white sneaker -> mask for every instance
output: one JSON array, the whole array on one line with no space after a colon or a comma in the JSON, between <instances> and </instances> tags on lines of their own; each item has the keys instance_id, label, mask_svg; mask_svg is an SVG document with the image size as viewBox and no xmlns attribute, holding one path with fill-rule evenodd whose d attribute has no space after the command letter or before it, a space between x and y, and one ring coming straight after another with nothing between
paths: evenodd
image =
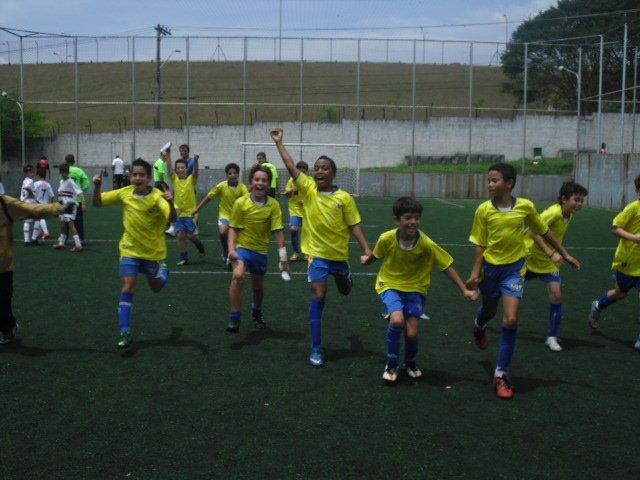
<instances>
[{"instance_id":1,"label":"white sneaker","mask_svg":"<svg viewBox=\"0 0 640 480\"><path fill-rule=\"evenodd\" d=\"M194 235L197 235L195 236L199 235L199 229L197 226L194 231Z\"/></svg>"},{"instance_id":2,"label":"white sneaker","mask_svg":"<svg viewBox=\"0 0 640 480\"><path fill-rule=\"evenodd\" d=\"M167 235L175 237L176 233L175 232L175 228L172 224L165 232Z\"/></svg>"},{"instance_id":3,"label":"white sneaker","mask_svg":"<svg viewBox=\"0 0 640 480\"><path fill-rule=\"evenodd\" d=\"M634 347L636 350L640 351L640 336L636 341L634 345Z\"/></svg>"},{"instance_id":4,"label":"white sneaker","mask_svg":"<svg viewBox=\"0 0 640 480\"><path fill-rule=\"evenodd\" d=\"M383 380L384 380L389 383L394 383L397 381L398 371L398 366L392 367L387 365L384 371L382 376Z\"/></svg>"},{"instance_id":5,"label":"white sneaker","mask_svg":"<svg viewBox=\"0 0 640 480\"><path fill-rule=\"evenodd\" d=\"M548 337L545 341L545 345L552 351L557 352L562 351L562 347L560 345L557 340L557 337Z\"/></svg>"}]
</instances>

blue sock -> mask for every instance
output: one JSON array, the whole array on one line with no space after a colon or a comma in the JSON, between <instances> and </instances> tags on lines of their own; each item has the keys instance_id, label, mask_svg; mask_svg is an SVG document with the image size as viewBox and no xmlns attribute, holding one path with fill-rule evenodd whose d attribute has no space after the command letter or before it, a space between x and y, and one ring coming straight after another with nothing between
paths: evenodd
<instances>
[{"instance_id":1,"label":"blue sock","mask_svg":"<svg viewBox=\"0 0 640 480\"><path fill-rule=\"evenodd\" d=\"M403 327L400 327L389 324L387 328L386 340L387 342L387 365L391 367L397 367L399 362L399 357L400 353L401 343L402 334L404 330Z\"/></svg>"},{"instance_id":2,"label":"blue sock","mask_svg":"<svg viewBox=\"0 0 640 480\"><path fill-rule=\"evenodd\" d=\"M484 328L487 324L493 317L486 314L482 306L477 310L476 319L476 325L481 328Z\"/></svg>"},{"instance_id":3,"label":"blue sock","mask_svg":"<svg viewBox=\"0 0 640 480\"><path fill-rule=\"evenodd\" d=\"M156 278L161 278L162 280L162 286L163 288L166 284L168 280L169 274L169 270L166 264L165 263L161 263L161 264L156 275Z\"/></svg>"},{"instance_id":4,"label":"blue sock","mask_svg":"<svg viewBox=\"0 0 640 480\"><path fill-rule=\"evenodd\" d=\"M252 316L260 316L262 315L262 311L261 308L256 308L254 304L251 305L252 311Z\"/></svg>"},{"instance_id":5,"label":"blue sock","mask_svg":"<svg viewBox=\"0 0 640 480\"><path fill-rule=\"evenodd\" d=\"M130 322L132 311L132 305L133 293L129 293L121 292L119 302L118 312L119 326L121 332L131 332L131 322Z\"/></svg>"},{"instance_id":6,"label":"blue sock","mask_svg":"<svg viewBox=\"0 0 640 480\"><path fill-rule=\"evenodd\" d=\"M299 231L297 230L293 230L289 233L291 233L291 243L293 252L299 253L300 251L299 236Z\"/></svg>"},{"instance_id":7,"label":"blue sock","mask_svg":"<svg viewBox=\"0 0 640 480\"><path fill-rule=\"evenodd\" d=\"M229 313L229 317L232 322L236 323L240 323L241 317L241 312L237 311L230 311Z\"/></svg>"},{"instance_id":8,"label":"blue sock","mask_svg":"<svg viewBox=\"0 0 640 480\"><path fill-rule=\"evenodd\" d=\"M183 260L188 260L188 253L186 250L182 252L180 252L180 259Z\"/></svg>"},{"instance_id":9,"label":"blue sock","mask_svg":"<svg viewBox=\"0 0 640 480\"><path fill-rule=\"evenodd\" d=\"M511 326L504 326L503 324L499 346L499 352L497 370L507 373L514 353L516 341L517 325Z\"/></svg>"},{"instance_id":10,"label":"blue sock","mask_svg":"<svg viewBox=\"0 0 640 480\"><path fill-rule=\"evenodd\" d=\"M608 298L607 293L605 293L602 298L599 299L597 305L597 310L600 311L604 310L606 308L612 304L616 302L616 300L612 300Z\"/></svg>"},{"instance_id":11,"label":"blue sock","mask_svg":"<svg viewBox=\"0 0 640 480\"><path fill-rule=\"evenodd\" d=\"M419 341L417 338L414 340L405 339L405 364L408 366L415 364L419 348Z\"/></svg>"},{"instance_id":12,"label":"blue sock","mask_svg":"<svg viewBox=\"0 0 640 480\"><path fill-rule=\"evenodd\" d=\"M322 344L321 336L322 318L322 314L325 302L323 300L315 299L311 299L310 303L309 312L309 319L311 338L313 347L320 347Z\"/></svg>"},{"instance_id":13,"label":"blue sock","mask_svg":"<svg viewBox=\"0 0 640 480\"><path fill-rule=\"evenodd\" d=\"M563 314L562 309L562 304L560 303L558 304L550 304L549 314L548 337L556 337L558 333L559 328L562 318Z\"/></svg>"},{"instance_id":14,"label":"blue sock","mask_svg":"<svg viewBox=\"0 0 640 480\"><path fill-rule=\"evenodd\" d=\"M198 241L194 243L199 253L201 253L201 254L205 252L204 246L202 242Z\"/></svg>"}]
</instances>

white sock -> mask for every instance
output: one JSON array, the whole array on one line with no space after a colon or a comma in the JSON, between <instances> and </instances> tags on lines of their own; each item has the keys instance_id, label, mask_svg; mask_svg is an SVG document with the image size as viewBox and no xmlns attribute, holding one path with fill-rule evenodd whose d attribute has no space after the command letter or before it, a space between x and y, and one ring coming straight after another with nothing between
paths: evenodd
<instances>
[{"instance_id":1,"label":"white sock","mask_svg":"<svg viewBox=\"0 0 640 480\"><path fill-rule=\"evenodd\" d=\"M76 247L82 247L81 241L79 235L73 235L73 240Z\"/></svg>"},{"instance_id":2,"label":"white sock","mask_svg":"<svg viewBox=\"0 0 640 480\"><path fill-rule=\"evenodd\" d=\"M31 224L34 222L31 220L26 220L28 221L24 221L23 227L24 241L25 243L29 243L30 239L30 234Z\"/></svg>"},{"instance_id":3,"label":"white sock","mask_svg":"<svg viewBox=\"0 0 640 480\"><path fill-rule=\"evenodd\" d=\"M67 237L68 236L64 234L60 234L58 241L58 245L59 244L64 246L66 242Z\"/></svg>"},{"instance_id":4,"label":"white sock","mask_svg":"<svg viewBox=\"0 0 640 480\"><path fill-rule=\"evenodd\" d=\"M45 219L40 219L39 222L41 230L43 231L45 235L48 235L49 233L47 223Z\"/></svg>"}]
</instances>

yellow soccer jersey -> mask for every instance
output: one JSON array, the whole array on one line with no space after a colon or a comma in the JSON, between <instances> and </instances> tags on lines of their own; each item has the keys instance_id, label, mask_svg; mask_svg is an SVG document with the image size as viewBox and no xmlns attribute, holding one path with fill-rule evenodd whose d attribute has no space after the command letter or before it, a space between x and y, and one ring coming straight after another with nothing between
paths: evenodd
<instances>
[{"instance_id":1,"label":"yellow soccer jersey","mask_svg":"<svg viewBox=\"0 0 640 480\"><path fill-rule=\"evenodd\" d=\"M612 268L613 269L629 276L640 276L640 245L630 240L620 239L615 253ZM640 199L628 204L614 219L612 223L612 227L618 227L633 234L640 234Z\"/></svg>"},{"instance_id":2,"label":"yellow soccer jersey","mask_svg":"<svg viewBox=\"0 0 640 480\"><path fill-rule=\"evenodd\" d=\"M245 184L239 182L235 187L229 185L227 180L226 180L219 183L213 188L208 193L209 198L213 199L220 196L219 213L218 219L230 219L234 203L239 198L249 193L248 189Z\"/></svg>"},{"instance_id":3,"label":"yellow soccer jersey","mask_svg":"<svg viewBox=\"0 0 640 480\"><path fill-rule=\"evenodd\" d=\"M528 234L525 238L525 243L527 250L527 270L537 273L552 273L558 271L558 267L534 241ZM562 207L558 202L543 211L540 215L543 221L553 232L560 243L563 243L570 222L572 218L571 213L568 218L563 216Z\"/></svg>"},{"instance_id":4,"label":"yellow soccer jersey","mask_svg":"<svg viewBox=\"0 0 640 480\"><path fill-rule=\"evenodd\" d=\"M303 198L299 192L295 192L288 200L288 209L290 217L294 216L303 217ZM287 183L285 188L285 192L289 192L293 190L295 186L293 178L290 178ZM305 175L302 172L301 175Z\"/></svg>"},{"instance_id":5,"label":"yellow soccer jersey","mask_svg":"<svg viewBox=\"0 0 640 480\"><path fill-rule=\"evenodd\" d=\"M178 212L179 217L192 217L197 204L196 196L195 192L196 180L192 175L188 175L185 179L181 179L173 172L171 179L174 189L174 203L175 207Z\"/></svg>"},{"instance_id":6,"label":"yellow soccer jersey","mask_svg":"<svg viewBox=\"0 0 640 480\"><path fill-rule=\"evenodd\" d=\"M269 196L263 206L256 203L251 199L251 195L247 194L239 199L234 204L230 219L230 226L238 232L237 242L237 246L267 255L271 232L283 229L282 222L282 214L279 202Z\"/></svg>"},{"instance_id":7,"label":"yellow soccer jersey","mask_svg":"<svg viewBox=\"0 0 640 480\"><path fill-rule=\"evenodd\" d=\"M503 265L513 263L525 257L526 251L524 240L524 231L527 227L540 234L545 234L549 229L543 222L533 203L529 199L517 198L509 211L501 211L494 205L492 200L486 201L479 205L476 211L469 239L474 244L485 248L484 259L492 265Z\"/></svg>"},{"instance_id":8,"label":"yellow soccer jersey","mask_svg":"<svg viewBox=\"0 0 640 480\"><path fill-rule=\"evenodd\" d=\"M375 289L378 295L389 289L410 293L415 292L425 296L430 285L431 272L435 264L442 271L451 266L453 262L452 256L438 245L423 232L419 230L419 237L415 245L409 249L405 249L400 246L398 238L398 229L394 229L381 234L373 250L374 257L384 260L376 279Z\"/></svg>"},{"instance_id":9,"label":"yellow soccer jersey","mask_svg":"<svg viewBox=\"0 0 640 480\"><path fill-rule=\"evenodd\" d=\"M160 261L166 258L165 231L170 214L170 207L158 189L152 188L147 195L134 195L134 186L128 186L119 189L101 193L101 199L104 206L119 204L123 205L123 219L124 231L119 244L120 255L139 259Z\"/></svg>"},{"instance_id":10,"label":"yellow soccer jersey","mask_svg":"<svg viewBox=\"0 0 640 480\"><path fill-rule=\"evenodd\" d=\"M318 192L315 181L309 176L301 173L295 180L296 186L304 198L303 211L304 220L301 233L302 243L301 248L304 253L308 255L334 261L347 261L349 253L348 244L350 236L350 227L357 225L361 222L361 217L353 198L348 192L340 189L328 193Z\"/></svg>"}]
</instances>

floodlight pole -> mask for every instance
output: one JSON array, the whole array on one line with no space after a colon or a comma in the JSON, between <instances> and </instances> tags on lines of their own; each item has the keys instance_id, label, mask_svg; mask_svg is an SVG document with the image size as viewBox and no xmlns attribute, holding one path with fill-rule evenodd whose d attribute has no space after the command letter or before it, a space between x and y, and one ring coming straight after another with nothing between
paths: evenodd
<instances>
[{"instance_id":1,"label":"floodlight pole","mask_svg":"<svg viewBox=\"0 0 640 480\"><path fill-rule=\"evenodd\" d=\"M580 142L580 127L581 93L581 72L582 54L582 50L580 47L578 50L578 72L576 72L563 66L562 65L558 67L558 70L567 72L572 74L576 77L577 85L577 104L576 108L577 120L576 147L576 152L575 157L576 162L579 154Z\"/></svg>"}]
</instances>

